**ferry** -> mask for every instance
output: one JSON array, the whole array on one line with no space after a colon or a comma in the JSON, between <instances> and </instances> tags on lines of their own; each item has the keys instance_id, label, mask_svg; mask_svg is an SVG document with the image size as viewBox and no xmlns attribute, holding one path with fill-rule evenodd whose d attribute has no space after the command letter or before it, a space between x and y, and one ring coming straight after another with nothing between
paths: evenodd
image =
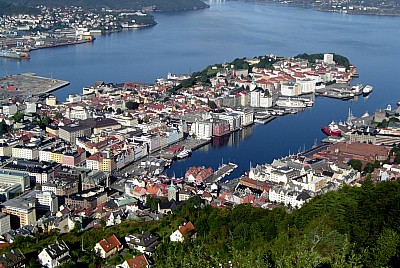
<instances>
[{"instance_id":1,"label":"ferry","mask_svg":"<svg viewBox=\"0 0 400 268\"><path fill-rule=\"evenodd\" d=\"M294 100L290 98L286 99L279 99L276 101L276 105L279 107L297 108L305 108L307 107L305 103L303 101L299 100Z\"/></svg>"},{"instance_id":2,"label":"ferry","mask_svg":"<svg viewBox=\"0 0 400 268\"><path fill-rule=\"evenodd\" d=\"M18 52L7 50L0 50L0 57L16 59L29 59L30 57L29 53L25 52Z\"/></svg>"}]
</instances>

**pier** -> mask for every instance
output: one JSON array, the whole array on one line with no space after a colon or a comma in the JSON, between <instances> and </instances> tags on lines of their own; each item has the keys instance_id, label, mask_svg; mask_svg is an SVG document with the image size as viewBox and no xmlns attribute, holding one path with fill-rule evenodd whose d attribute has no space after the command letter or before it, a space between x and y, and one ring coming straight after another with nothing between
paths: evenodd
<instances>
[{"instance_id":1,"label":"pier","mask_svg":"<svg viewBox=\"0 0 400 268\"><path fill-rule=\"evenodd\" d=\"M21 74L7 76L0 78L0 99L6 99L14 97L26 97L30 95L38 95L52 92L59 89L69 85L69 82L52 78L38 76L34 73L25 73Z\"/></svg>"},{"instance_id":2,"label":"pier","mask_svg":"<svg viewBox=\"0 0 400 268\"><path fill-rule=\"evenodd\" d=\"M221 166L220 166L218 170L214 172L215 173L208 178L206 180L207 183L214 183L219 181L225 177L225 176L230 174L232 171L238 167L236 164L232 163L227 163L229 164L224 164Z\"/></svg>"}]
</instances>

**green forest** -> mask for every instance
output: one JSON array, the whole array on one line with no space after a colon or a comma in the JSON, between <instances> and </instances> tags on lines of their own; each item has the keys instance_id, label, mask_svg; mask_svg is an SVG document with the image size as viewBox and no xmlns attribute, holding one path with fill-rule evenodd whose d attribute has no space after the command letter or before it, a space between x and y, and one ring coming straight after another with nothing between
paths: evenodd
<instances>
[{"instance_id":1,"label":"green forest","mask_svg":"<svg viewBox=\"0 0 400 268\"><path fill-rule=\"evenodd\" d=\"M205 3L199 0L171 0L167 1L163 0L119 0L115 1L111 0L1 0L5 3L17 5L19 6L34 7L41 5L52 7L75 6L80 6L84 8L95 9L107 8L111 9L132 10L140 10L147 7L155 7L155 11L177 11L190 10L203 9L209 7Z\"/></svg>"},{"instance_id":2,"label":"green forest","mask_svg":"<svg viewBox=\"0 0 400 268\"><path fill-rule=\"evenodd\" d=\"M38 252L48 244L60 239L64 240L70 248L73 260L63 267L94 267L99 264L105 265L106 261L101 260L94 256L92 249L95 243L114 233L122 242L125 235L145 231L149 231L160 236L162 242L151 259L154 267L213 267L230 262L236 267L394 267L400 267L400 181L385 182L374 185L369 179L360 187L344 186L341 190L318 196L298 210L288 213L282 208L267 210L247 205L242 205L218 209L211 206L203 205L199 197L192 198L180 205L174 214L166 216L161 221L145 222L124 221L119 226L103 227L82 232L77 228L69 234L60 235L56 233L39 235L31 238L18 238L11 247L21 249L29 259L29 267L37 267L36 259ZM197 230L197 237L193 242L171 243L167 237L184 222L192 221ZM131 251L128 255L111 257L107 262L111 264L122 262L124 258L138 254Z\"/></svg>"},{"instance_id":3,"label":"green forest","mask_svg":"<svg viewBox=\"0 0 400 268\"><path fill-rule=\"evenodd\" d=\"M293 58L299 58L308 60L311 63L315 63L317 59L318 60L323 60L324 58L324 54L322 53L312 54L302 53L304 54L299 54ZM333 60L339 65L345 66L348 71L349 69L350 63L348 59L348 58L345 57L337 54L333 54Z\"/></svg>"},{"instance_id":4,"label":"green forest","mask_svg":"<svg viewBox=\"0 0 400 268\"><path fill-rule=\"evenodd\" d=\"M30 14L35 15L40 14L40 10L36 9L36 8L20 5L14 4L13 2L9 1L0 1L0 16L6 15L25 14Z\"/></svg>"}]
</instances>

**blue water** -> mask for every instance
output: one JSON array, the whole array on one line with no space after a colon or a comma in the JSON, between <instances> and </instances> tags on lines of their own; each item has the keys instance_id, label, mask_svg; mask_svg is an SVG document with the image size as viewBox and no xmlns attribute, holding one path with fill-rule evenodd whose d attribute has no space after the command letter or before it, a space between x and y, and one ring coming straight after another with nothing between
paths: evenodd
<instances>
[{"instance_id":1,"label":"blue water","mask_svg":"<svg viewBox=\"0 0 400 268\"><path fill-rule=\"evenodd\" d=\"M156 14L157 26L148 29L98 36L94 43L74 46L34 51L29 61L1 60L0 76L5 74L5 69L10 73L35 72L40 75L49 76L70 81L71 85L54 93L63 101L68 94L80 92L83 86L89 85L98 80L109 82L133 81L152 82L158 77L165 77L167 72L184 73L200 70L208 65L238 58L262 55L271 53L283 56L293 56L300 53L334 52L348 57L358 68L360 76L357 82L374 85L374 91L367 100L361 98L357 101L344 102L330 99L317 98L315 106L298 115L279 118L267 125L253 127L230 137L228 141L211 144L193 153L192 157L186 160L176 162L170 170L180 176L190 165L203 165L215 168L223 161L233 161L239 164L239 168L231 176L239 176L244 170L248 170L249 163L264 163L292 152L297 152L300 147L308 148L323 137L319 126L329 123L333 119L346 119L349 107L356 116L395 103L400 99L398 78L399 74L398 62L400 58L400 18L326 13L311 10L265 3L231 2L209 3L211 7L205 10L168 14Z\"/></svg>"}]
</instances>

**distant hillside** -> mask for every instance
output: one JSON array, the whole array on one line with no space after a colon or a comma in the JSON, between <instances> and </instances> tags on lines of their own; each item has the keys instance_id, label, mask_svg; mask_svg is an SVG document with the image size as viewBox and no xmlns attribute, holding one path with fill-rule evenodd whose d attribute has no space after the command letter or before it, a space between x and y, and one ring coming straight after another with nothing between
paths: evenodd
<instances>
[{"instance_id":1,"label":"distant hillside","mask_svg":"<svg viewBox=\"0 0 400 268\"><path fill-rule=\"evenodd\" d=\"M167 1L163 0L116 0L118 1L112 0L1 0L7 3L13 3L17 5L33 7L40 5L50 6L54 7L61 6L80 6L84 8L97 9L104 8L114 9L137 10L147 7L155 7L155 11L174 11L193 10L207 8L208 6L203 2L199 0L171 0Z\"/></svg>"},{"instance_id":2,"label":"distant hillside","mask_svg":"<svg viewBox=\"0 0 400 268\"><path fill-rule=\"evenodd\" d=\"M0 1L0 16L4 15L23 14L39 14L40 12L38 9L31 7L15 4L13 2L9 1L10 2Z\"/></svg>"}]
</instances>

